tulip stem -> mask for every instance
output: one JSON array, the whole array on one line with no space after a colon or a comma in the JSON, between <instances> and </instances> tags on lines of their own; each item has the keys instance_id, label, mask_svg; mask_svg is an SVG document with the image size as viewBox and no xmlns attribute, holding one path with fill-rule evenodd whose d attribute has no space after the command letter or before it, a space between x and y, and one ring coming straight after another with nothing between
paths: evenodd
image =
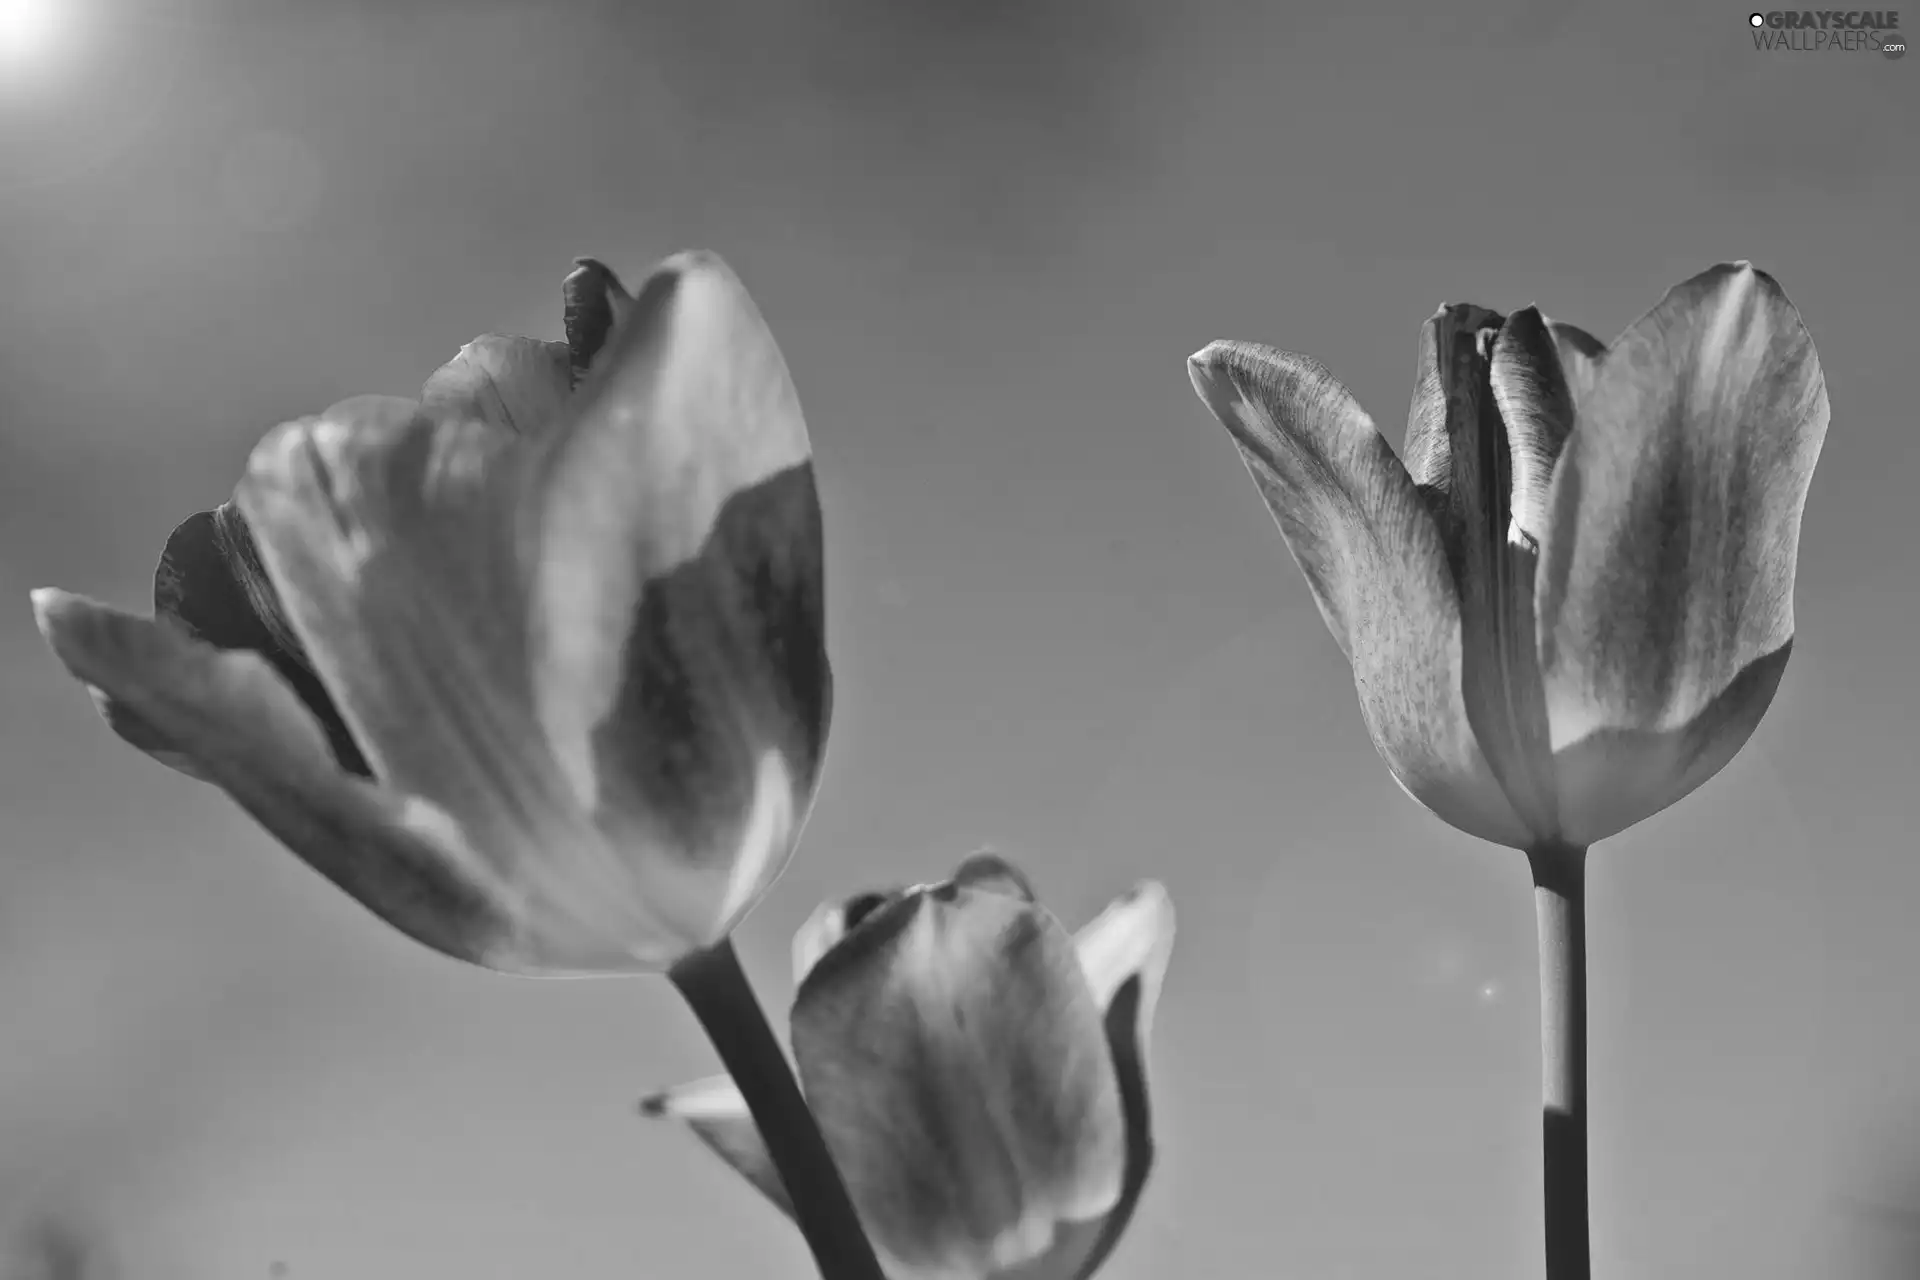
<instances>
[{"instance_id":1,"label":"tulip stem","mask_svg":"<svg viewBox=\"0 0 1920 1280\"><path fill-rule=\"evenodd\" d=\"M744 1098L791 1201L794 1217L811 1251L823 1280L886 1280L860 1223L850 1195L729 939L713 946L685 957L667 975L694 1013Z\"/></svg>"},{"instance_id":2,"label":"tulip stem","mask_svg":"<svg viewBox=\"0 0 1920 1280\"><path fill-rule=\"evenodd\" d=\"M1590 1280L1586 1062L1585 849L1557 846L1531 850L1529 856L1534 880L1539 952L1542 1052L1544 1229L1547 1280Z\"/></svg>"}]
</instances>

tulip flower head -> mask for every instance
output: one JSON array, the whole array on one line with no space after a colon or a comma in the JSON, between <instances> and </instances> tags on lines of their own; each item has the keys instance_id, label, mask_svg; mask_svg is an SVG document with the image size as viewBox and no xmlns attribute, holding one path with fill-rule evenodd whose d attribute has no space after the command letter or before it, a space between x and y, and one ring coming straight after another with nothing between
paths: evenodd
<instances>
[{"instance_id":1,"label":"tulip flower head","mask_svg":"<svg viewBox=\"0 0 1920 1280\"><path fill-rule=\"evenodd\" d=\"M1145 1069L1147 1036L1173 942L1174 912L1164 887L1144 881L1072 937L1035 898L1023 874L997 856L972 856L945 882L887 894L868 893L819 909L796 936L792 1046L806 1098L878 1254L892 1280L1083 1280L1101 1266L1133 1212L1152 1160ZM647 1114L678 1118L783 1210L787 1195L733 1082L722 1075L670 1090L642 1103Z\"/></svg>"},{"instance_id":2,"label":"tulip flower head","mask_svg":"<svg viewBox=\"0 0 1920 1280\"><path fill-rule=\"evenodd\" d=\"M717 256L691 252L662 262L636 297L591 259L566 279L566 344L490 335L473 341L426 383L420 401L363 396L273 430L253 452L233 502L188 519L170 539L155 579L155 619L139 618L60 591L34 593L42 632L123 738L183 772L221 787L292 851L395 927L444 953L501 971L547 975L659 971L726 936L781 872L809 810L830 723L831 677L824 642L821 523L806 426L780 350L741 283Z\"/></svg>"},{"instance_id":3,"label":"tulip flower head","mask_svg":"<svg viewBox=\"0 0 1920 1280\"><path fill-rule=\"evenodd\" d=\"M1445 306L1426 324L1402 464L1346 388L1315 360L1249 343L1216 341L1189 359L1190 376L1201 398L1231 434L1352 669L1368 730L1396 780L1417 800L1456 828L1514 848L1585 847L1671 805L1721 769L1755 730L1780 681L1794 639L1792 596L1802 508L1830 415L1819 359L1797 312L1773 278L1742 262L1718 266L1680 284L1609 345L1528 307L1508 317L1470 304Z\"/></svg>"}]
</instances>

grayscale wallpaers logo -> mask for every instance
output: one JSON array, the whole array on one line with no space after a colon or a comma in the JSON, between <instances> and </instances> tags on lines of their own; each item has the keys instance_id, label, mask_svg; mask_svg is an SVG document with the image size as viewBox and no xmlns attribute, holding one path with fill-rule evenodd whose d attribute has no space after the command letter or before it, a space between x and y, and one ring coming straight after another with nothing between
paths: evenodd
<instances>
[{"instance_id":1,"label":"grayscale wallpaers logo","mask_svg":"<svg viewBox=\"0 0 1920 1280\"><path fill-rule=\"evenodd\" d=\"M1898 11L1756 11L1747 15L1755 50L1782 52L1876 52L1893 61L1904 56L1906 48Z\"/></svg>"}]
</instances>

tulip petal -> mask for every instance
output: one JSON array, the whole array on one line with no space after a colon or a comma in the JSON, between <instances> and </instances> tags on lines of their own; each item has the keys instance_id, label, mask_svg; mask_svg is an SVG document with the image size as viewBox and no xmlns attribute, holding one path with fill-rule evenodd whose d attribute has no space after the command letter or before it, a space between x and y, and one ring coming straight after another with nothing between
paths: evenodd
<instances>
[{"instance_id":1,"label":"tulip petal","mask_svg":"<svg viewBox=\"0 0 1920 1280\"><path fill-rule=\"evenodd\" d=\"M1397 781L1416 799L1455 827L1501 843L1525 842L1528 836L1475 740L1462 696L1461 614L1440 530L1410 476L1347 389L1314 359L1253 344L1217 341L1190 358L1190 375L1201 398L1232 435L1335 639L1352 664L1362 710L1372 739Z\"/></svg>"},{"instance_id":2,"label":"tulip petal","mask_svg":"<svg viewBox=\"0 0 1920 1280\"><path fill-rule=\"evenodd\" d=\"M631 312L633 300L612 270L594 258L575 259L575 269L563 280L564 324L570 355L570 368L573 385L577 386L608 342L617 324Z\"/></svg>"},{"instance_id":3,"label":"tulip petal","mask_svg":"<svg viewBox=\"0 0 1920 1280\"><path fill-rule=\"evenodd\" d=\"M1745 667L1719 695L1683 726L1667 731L1603 728L1558 751L1554 759L1561 798L1559 807L1566 842L1583 847L1613 835L1672 804L1699 787L1731 761L1757 728L1779 685L1792 650L1791 641Z\"/></svg>"},{"instance_id":4,"label":"tulip petal","mask_svg":"<svg viewBox=\"0 0 1920 1280\"><path fill-rule=\"evenodd\" d=\"M796 933L792 947L794 984L798 987L827 953L837 947L843 938L877 912L905 896L905 891L895 890L885 892L867 891L841 901L824 903L813 912Z\"/></svg>"},{"instance_id":5,"label":"tulip petal","mask_svg":"<svg viewBox=\"0 0 1920 1280\"><path fill-rule=\"evenodd\" d=\"M1546 325L1555 347L1562 373L1577 407L1579 396L1592 386L1597 375L1608 345L1586 331L1570 324L1549 319Z\"/></svg>"},{"instance_id":6,"label":"tulip petal","mask_svg":"<svg viewBox=\"0 0 1920 1280\"><path fill-rule=\"evenodd\" d=\"M237 494L294 629L376 773L389 787L435 806L487 864L500 886L501 906L517 923L516 945L529 954L592 958L585 968L608 972L659 970L703 940L659 917L642 883L645 868L615 852L580 810L548 753L532 708L526 649L526 595L516 514L531 454L509 433L478 419L433 417L405 399L362 397L270 432L253 453Z\"/></svg>"},{"instance_id":7,"label":"tulip petal","mask_svg":"<svg viewBox=\"0 0 1920 1280\"><path fill-rule=\"evenodd\" d=\"M1467 505L1480 499L1470 482L1465 493L1460 492L1463 480L1477 481L1477 474L1460 476L1462 466L1473 466L1474 456L1458 457L1458 437L1463 430L1478 430L1477 413L1455 410L1450 424L1447 376L1458 361L1450 348L1463 344L1471 356L1482 337L1496 335L1504 319L1499 313L1473 304L1445 304L1422 326L1415 382L1403 448L1406 470L1439 518L1442 536L1457 566L1459 530Z\"/></svg>"},{"instance_id":8,"label":"tulip petal","mask_svg":"<svg viewBox=\"0 0 1920 1280\"><path fill-rule=\"evenodd\" d=\"M1515 462L1557 452L1554 431L1563 437L1566 423L1545 423L1533 393L1513 397L1524 415L1516 424L1502 418L1492 373L1505 340L1505 363L1535 374L1538 383L1561 386L1543 326L1522 321L1519 337L1508 337L1509 322L1499 314L1469 303L1442 306L1422 329L1419 376L1409 422L1410 457L1418 455L1422 471L1414 477L1437 521L1446 547L1461 618L1461 692L1472 734L1525 830L1537 839L1558 830L1543 704L1535 650L1533 601L1534 548L1524 535L1514 538Z\"/></svg>"},{"instance_id":9,"label":"tulip petal","mask_svg":"<svg viewBox=\"0 0 1920 1280\"><path fill-rule=\"evenodd\" d=\"M907 896L908 890L866 891L840 901L821 904L795 934L792 950L795 987L804 981L819 960L874 914ZM1036 900L1029 880L1019 868L992 852L979 852L965 858L948 881L938 886L919 886L948 894L961 887L1004 894L1030 903Z\"/></svg>"},{"instance_id":10,"label":"tulip petal","mask_svg":"<svg viewBox=\"0 0 1920 1280\"><path fill-rule=\"evenodd\" d=\"M227 502L214 511L196 513L177 527L169 538L155 572L154 597L156 615L180 622L192 637L226 650L248 650L261 653L314 716L325 732L334 757L345 770L369 778L372 772L340 713L307 660L303 646L289 625L245 519L234 502Z\"/></svg>"},{"instance_id":11,"label":"tulip petal","mask_svg":"<svg viewBox=\"0 0 1920 1280\"><path fill-rule=\"evenodd\" d=\"M1122 1190L1114 1207L1102 1216L1064 1228L1054 1246L1042 1259L996 1280L1086 1280L1104 1264L1129 1224L1145 1186L1154 1159L1146 1064L1152 1019L1171 954L1176 924L1171 898L1161 884L1147 880L1121 897L1075 935L1075 946L1103 1017L1118 1076L1127 1138Z\"/></svg>"},{"instance_id":12,"label":"tulip petal","mask_svg":"<svg viewBox=\"0 0 1920 1280\"><path fill-rule=\"evenodd\" d=\"M823 903L811 914L796 933L792 945L793 979L796 985L803 981L820 959L840 941L847 931L846 908L853 900L846 904L835 902Z\"/></svg>"},{"instance_id":13,"label":"tulip petal","mask_svg":"<svg viewBox=\"0 0 1920 1280\"><path fill-rule=\"evenodd\" d=\"M1508 539L1522 541L1530 550L1536 549L1547 525L1549 492L1555 465L1573 426L1574 407L1571 391L1561 365L1554 333L1536 307L1526 307L1508 317L1493 345L1489 372L1490 384L1510 447L1511 513Z\"/></svg>"},{"instance_id":14,"label":"tulip petal","mask_svg":"<svg viewBox=\"0 0 1920 1280\"><path fill-rule=\"evenodd\" d=\"M97 686L88 685L87 690L99 713L118 737L161 763L195 780L219 785L193 758L182 753L168 735Z\"/></svg>"},{"instance_id":15,"label":"tulip petal","mask_svg":"<svg viewBox=\"0 0 1920 1280\"><path fill-rule=\"evenodd\" d=\"M534 691L540 722L578 805L594 815L616 847L653 849L651 891L672 915L702 910L713 937L727 932L780 873L810 807L830 720L831 676L825 647L821 518L805 424L782 354L745 289L721 260L708 253L669 258L650 278L580 392L578 410L543 457L532 518L539 546L531 615Z\"/></svg>"},{"instance_id":16,"label":"tulip petal","mask_svg":"<svg viewBox=\"0 0 1920 1280\"><path fill-rule=\"evenodd\" d=\"M1625 747L1617 735L1642 735L1673 756L1666 771L1643 777L1639 793L1572 794L1569 833L1596 839L1670 804L1729 760L1765 709L1793 635L1792 595L1802 510L1830 413L1816 348L1793 306L1773 278L1743 262L1718 266L1679 285L1608 347L1588 386L1576 386L1577 426L1555 474L1538 573L1538 636L1556 752L1603 733L1617 738L1590 751L1612 756ZM1736 686L1762 699L1758 709L1722 702ZM1703 718L1721 726L1710 736L1698 731Z\"/></svg>"},{"instance_id":17,"label":"tulip petal","mask_svg":"<svg viewBox=\"0 0 1920 1280\"><path fill-rule=\"evenodd\" d=\"M873 914L813 969L797 993L792 1018L793 1045L805 1093L874 1241L913 1273L992 1274L1031 1262L1053 1248L1060 1223L1091 1219L1114 1208L1123 1187L1126 1136L1115 1071L1097 1006L1068 935L1045 909L999 891L948 884L916 891Z\"/></svg>"},{"instance_id":18,"label":"tulip petal","mask_svg":"<svg viewBox=\"0 0 1920 1280\"><path fill-rule=\"evenodd\" d=\"M1001 856L988 850L969 855L964 859L944 886L936 887L936 891L949 891L963 888L1000 893L1032 904L1036 899L1030 880L1023 871Z\"/></svg>"},{"instance_id":19,"label":"tulip petal","mask_svg":"<svg viewBox=\"0 0 1920 1280\"><path fill-rule=\"evenodd\" d=\"M317 871L405 934L438 951L478 963L496 963L506 926L491 905L484 866L452 838L431 808L340 771L316 720L261 654L223 650L197 640L169 619L141 619L67 592L35 591L35 615L48 642L76 679L103 692L150 736L187 760L185 770L224 789L258 822Z\"/></svg>"},{"instance_id":20,"label":"tulip petal","mask_svg":"<svg viewBox=\"0 0 1920 1280\"><path fill-rule=\"evenodd\" d=\"M1133 1010L1128 1016L1128 1040L1137 1048L1144 1070L1144 1050L1170 958L1175 934L1175 913L1169 893L1161 883L1148 880L1136 885L1075 934L1075 944L1080 962L1098 1004L1109 1016L1127 984L1137 984Z\"/></svg>"},{"instance_id":21,"label":"tulip petal","mask_svg":"<svg viewBox=\"0 0 1920 1280\"><path fill-rule=\"evenodd\" d=\"M488 334L467 343L452 360L435 372L424 385L420 402L432 417L459 420L474 420L521 435L533 435L551 427L562 417L572 390L569 346L514 336Z\"/></svg>"},{"instance_id":22,"label":"tulip petal","mask_svg":"<svg viewBox=\"0 0 1920 1280\"><path fill-rule=\"evenodd\" d=\"M794 1216L791 1201L742 1094L729 1075L719 1075L684 1084L642 1100L641 1113L654 1118L667 1118L683 1122L706 1145L743 1176L788 1217Z\"/></svg>"},{"instance_id":23,"label":"tulip petal","mask_svg":"<svg viewBox=\"0 0 1920 1280\"><path fill-rule=\"evenodd\" d=\"M1557 457L1572 426L1573 387L1586 384L1605 344L1574 326L1547 319L1533 306L1506 316L1469 303L1442 306L1423 329L1416 387L1410 410L1405 450L1408 471L1441 518L1443 535L1455 555L1465 498L1458 490L1483 479L1476 471L1460 474L1463 461L1453 439L1463 428L1477 429L1478 406L1456 408L1455 425L1450 431L1445 377L1460 361L1441 361L1442 331L1471 339L1483 334L1491 338L1489 375L1492 391L1510 442L1513 524L1536 544L1544 529L1546 496ZM1474 363L1479 355L1469 340L1464 363Z\"/></svg>"}]
</instances>

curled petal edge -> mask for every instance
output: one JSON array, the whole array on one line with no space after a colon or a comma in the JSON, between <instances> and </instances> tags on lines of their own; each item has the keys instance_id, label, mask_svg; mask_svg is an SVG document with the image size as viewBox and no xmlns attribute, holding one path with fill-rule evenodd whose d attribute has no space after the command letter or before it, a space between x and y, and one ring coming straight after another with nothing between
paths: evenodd
<instances>
[{"instance_id":1,"label":"curled petal edge","mask_svg":"<svg viewBox=\"0 0 1920 1280\"><path fill-rule=\"evenodd\" d=\"M1412 478L1347 389L1318 360L1252 343L1217 341L1189 358L1189 375L1203 403L1227 429L1309 587L1329 630L1350 662L1368 733L1401 788L1451 826L1497 843L1524 848L1533 838L1494 776L1472 730L1464 701L1461 615L1441 532Z\"/></svg>"}]
</instances>

